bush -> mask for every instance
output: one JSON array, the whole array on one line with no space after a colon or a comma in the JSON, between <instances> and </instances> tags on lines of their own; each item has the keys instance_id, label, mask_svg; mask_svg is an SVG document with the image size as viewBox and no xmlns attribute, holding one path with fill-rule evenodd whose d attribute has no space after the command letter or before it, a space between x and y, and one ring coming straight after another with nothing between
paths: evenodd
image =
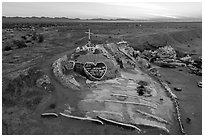
<instances>
[{"instance_id":1,"label":"bush","mask_svg":"<svg viewBox=\"0 0 204 137\"><path fill-rule=\"evenodd\" d=\"M32 40L36 41L35 40L37 39L37 35L36 32L33 32L32 36Z\"/></svg>"},{"instance_id":2,"label":"bush","mask_svg":"<svg viewBox=\"0 0 204 137\"><path fill-rule=\"evenodd\" d=\"M23 80L25 81L28 87L32 87L36 85L36 80L42 76L43 76L43 72L38 70L38 68L36 67L32 67L34 68L30 68L28 71L28 75L24 76Z\"/></svg>"},{"instance_id":3,"label":"bush","mask_svg":"<svg viewBox=\"0 0 204 137\"><path fill-rule=\"evenodd\" d=\"M183 52L178 50L175 50L176 52L177 57L180 58L187 56L185 55L187 54Z\"/></svg>"},{"instance_id":4,"label":"bush","mask_svg":"<svg viewBox=\"0 0 204 137\"><path fill-rule=\"evenodd\" d=\"M13 49L9 46L5 46L3 50L6 51L12 50Z\"/></svg>"},{"instance_id":5,"label":"bush","mask_svg":"<svg viewBox=\"0 0 204 137\"><path fill-rule=\"evenodd\" d=\"M93 54L101 54L103 52L101 50L97 49L96 48Z\"/></svg>"},{"instance_id":6,"label":"bush","mask_svg":"<svg viewBox=\"0 0 204 137\"><path fill-rule=\"evenodd\" d=\"M39 34L38 38L38 42L41 43L44 41L44 36L41 34Z\"/></svg>"},{"instance_id":7,"label":"bush","mask_svg":"<svg viewBox=\"0 0 204 137\"><path fill-rule=\"evenodd\" d=\"M15 91L16 89L12 82L13 81L9 79L7 82L8 82L5 88L2 93L2 104L8 106L15 106L16 105L15 98Z\"/></svg>"},{"instance_id":8,"label":"bush","mask_svg":"<svg viewBox=\"0 0 204 137\"><path fill-rule=\"evenodd\" d=\"M26 36L21 36L22 39L26 40L27 39Z\"/></svg>"},{"instance_id":9,"label":"bush","mask_svg":"<svg viewBox=\"0 0 204 137\"><path fill-rule=\"evenodd\" d=\"M35 67L28 69L28 75L25 75L21 74L17 77L14 79L4 79L4 85L2 95L2 102L4 105L9 107L16 106L24 104L30 109L35 109L40 102L43 97L44 93L39 90L35 90L36 88L36 80L43 75L43 72L40 71ZM49 91L50 90L54 90L54 86L50 84L51 85L46 85Z\"/></svg>"},{"instance_id":10,"label":"bush","mask_svg":"<svg viewBox=\"0 0 204 137\"><path fill-rule=\"evenodd\" d=\"M26 99L22 102L25 104L28 109L33 110L37 108L37 107L40 103L43 98L42 96L35 96L32 98Z\"/></svg>"},{"instance_id":11,"label":"bush","mask_svg":"<svg viewBox=\"0 0 204 137\"><path fill-rule=\"evenodd\" d=\"M194 64L193 65L198 68L202 69L202 59L198 58L197 57L194 61Z\"/></svg>"},{"instance_id":12,"label":"bush","mask_svg":"<svg viewBox=\"0 0 204 137\"><path fill-rule=\"evenodd\" d=\"M27 47L27 46L24 41L20 40L15 40L14 39L13 44L19 48L22 48Z\"/></svg>"}]
</instances>

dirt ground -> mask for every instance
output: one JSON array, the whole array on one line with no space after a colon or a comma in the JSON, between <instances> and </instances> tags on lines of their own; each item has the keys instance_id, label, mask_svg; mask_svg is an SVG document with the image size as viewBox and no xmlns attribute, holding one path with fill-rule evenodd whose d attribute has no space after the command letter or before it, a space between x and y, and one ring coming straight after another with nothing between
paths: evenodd
<instances>
[{"instance_id":1,"label":"dirt ground","mask_svg":"<svg viewBox=\"0 0 204 137\"><path fill-rule=\"evenodd\" d=\"M186 68L182 68L168 69L160 68L160 72L162 76L163 79L168 81L172 84L169 84L169 85L174 93L178 98L179 99L178 101L180 105L182 116L182 120L185 130L187 133L188 134L202 134L202 88L200 88L197 86L197 82L200 81L202 81L202 77L191 74L188 73L188 69L187 71ZM175 92L174 87L177 87L182 88L182 91L176 91ZM189 123L188 122L187 118L190 118L191 119Z\"/></svg>"},{"instance_id":2,"label":"dirt ground","mask_svg":"<svg viewBox=\"0 0 204 137\"><path fill-rule=\"evenodd\" d=\"M50 77L52 83L55 88L52 92L48 92L33 86L28 86L22 88L18 87L20 85L11 82L15 90L18 89L27 95L32 99L37 96L42 99L37 103L32 103L32 109L26 104L21 102L27 97L20 93L14 96L15 101L13 105L3 101L2 116L2 133L5 134L138 134L130 129L126 129L112 125L106 125L102 127L92 123L79 121L62 117L54 118L41 118L41 113L46 112L59 112L65 108L64 104L76 105L82 96L79 92L65 88L55 79L51 71L51 65L53 61L65 54L70 54L75 47L82 46L87 43L87 36L84 32L90 28L93 33L92 40L93 43L103 43L116 42L122 40L128 41L133 48L139 50L150 49L154 49L167 43L176 49L179 53L183 53L187 52L196 56L202 55L202 23L131 23L90 23L82 22L50 24L36 22L28 24L24 23L15 25L3 22L2 43L2 75L3 79L2 88L3 89L2 96L12 89L8 89L8 79L14 79L24 70L31 67L36 67ZM162 79L167 80L172 83L169 85L178 97L182 115L182 121L187 134L202 134L202 88L197 87L197 82L201 81L202 77L191 74L184 68L178 68L174 69L160 68ZM27 47L10 50L5 50L5 46L13 46L13 40L21 40L21 36L32 33L31 29L22 29L26 28L24 24L27 26L34 26L37 34L42 34L44 38L44 42L37 42L35 41ZM146 128L146 132L141 134L166 134L154 129ZM183 90L179 92L173 90L174 87L179 87ZM35 90L34 96L30 94L29 90ZM13 32L8 30L8 28L13 30ZM190 122L186 119L190 117ZM178 134L176 131L174 134ZM179 71L181 69L184 71Z\"/></svg>"}]
</instances>

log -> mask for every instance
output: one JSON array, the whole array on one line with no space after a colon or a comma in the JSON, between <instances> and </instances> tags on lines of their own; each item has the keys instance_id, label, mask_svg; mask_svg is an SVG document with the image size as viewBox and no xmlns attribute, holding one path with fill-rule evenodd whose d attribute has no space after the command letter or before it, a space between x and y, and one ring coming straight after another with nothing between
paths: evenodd
<instances>
[{"instance_id":1,"label":"log","mask_svg":"<svg viewBox=\"0 0 204 137\"><path fill-rule=\"evenodd\" d=\"M162 126L155 125L149 124L145 123L147 124L139 124L139 125L153 127L154 128L158 128L165 131L165 132L169 133L169 130L166 128Z\"/></svg>"},{"instance_id":2,"label":"log","mask_svg":"<svg viewBox=\"0 0 204 137\"><path fill-rule=\"evenodd\" d=\"M163 86L174 103L176 109L177 119L179 124L180 130L182 134L186 134L186 131L185 133L183 125L181 121L181 116L179 106L179 104L177 100L178 99L176 95L172 93L171 89L169 88L168 84L166 84L163 80L159 79L158 79L161 84L162 86L163 84Z\"/></svg>"},{"instance_id":3,"label":"log","mask_svg":"<svg viewBox=\"0 0 204 137\"><path fill-rule=\"evenodd\" d=\"M98 118L107 122L115 124L121 126L125 127L129 127L137 130L140 132L141 132L141 129L133 125L129 124L127 124L119 122L113 120L107 119L103 117L99 116L97 116Z\"/></svg>"},{"instance_id":4,"label":"log","mask_svg":"<svg viewBox=\"0 0 204 137\"><path fill-rule=\"evenodd\" d=\"M161 84L162 86L163 84L163 86L167 92L168 94L171 98L171 99L175 100L173 99L177 99L177 97L171 90L168 85L168 84L163 81L159 79L159 80Z\"/></svg>"},{"instance_id":5,"label":"log","mask_svg":"<svg viewBox=\"0 0 204 137\"><path fill-rule=\"evenodd\" d=\"M107 100L103 100L104 102L108 102L117 103L126 104L137 105L149 107L156 109L157 109L157 106L150 105L141 103L129 102L121 101Z\"/></svg>"},{"instance_id":6,"label":"log","mask_svg":"<svg viewBox=\"0 0 204 137\"><path fill-rule=\"evenodd\" d=\"M136 63L136 60L128 54L125 52L119 47L118 46L118 50L124 54L135 63Z\"/></svg>"},{"instance_id":7,"label":"log","mask_svg":"<svg viewBox=\"0 0 204 137\"><path fill-rule=\"evenodd\" d=\"M179 123L180 129L182 134L186 134L186 131L185 133L183 125L181 121L181 116L180 112L179 105L176 99L175 100L176 109L177 115L177 119Z\"/></svg>"},{"instance_id":8,"label":"log","mask_svg":"<svg viewBox=\"0 0 204 137\"><path fill-rule=\"evenodd\" d=\"M53 116L58 117L58 114L54 113L43 113L40 115L44 117L47 116Z\"/></svg>"},{"instance_id":9,"label":"log","mask_svg":"<svg viewBox=\"0 0 204 137\"><path fill-rule=\"evenodd\" d=\"M134 110L137 112L147 116L151 118L155 119L160 122L162 122L168 124L169 124L169 122L161 118L151 114L138 110Z\"/></svg>"},{"instance_id":10,"label":"log","mask_svg":"<svg viewBox=\"0 0 204 137\"><path fill-rule=\"evenodd\" d=\"M103 122L97 119L95 119L87 117L80 117L67 114L62 113L58 113L61 115L65 117L66 117L79 120L84 120L89 121L96 122L102 125L103 125Z\"/></svg>"}]
</instances>

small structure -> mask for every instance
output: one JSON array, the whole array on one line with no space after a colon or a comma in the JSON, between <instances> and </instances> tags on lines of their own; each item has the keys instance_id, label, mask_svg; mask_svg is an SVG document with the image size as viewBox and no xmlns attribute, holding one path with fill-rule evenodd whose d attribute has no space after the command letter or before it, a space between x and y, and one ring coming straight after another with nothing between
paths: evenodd
<instances>
[{"instance_id":1,"label":"small structure","mask_svg":"<svg viewBox=\"0 0 204 137\"><path fill-rule=\"evenodd\" d=\"M90 32L90 28L88 32L84 32L87 33L88 33L88 42L84 47L84 48L92 53L94 53L96 48L96 45L91 43L91 35L94 34Z\"/></svg>"},{"instance_id":2,"label":"small structure","mask_svg":"<svg viewBox=\"0 0 204 137\"><path fill-rule=\"evenodd\" d=\"M78 52L80 52L81 48L80 50L80 47L77 47L75 51Z\"/></svg>"}]
</instances>

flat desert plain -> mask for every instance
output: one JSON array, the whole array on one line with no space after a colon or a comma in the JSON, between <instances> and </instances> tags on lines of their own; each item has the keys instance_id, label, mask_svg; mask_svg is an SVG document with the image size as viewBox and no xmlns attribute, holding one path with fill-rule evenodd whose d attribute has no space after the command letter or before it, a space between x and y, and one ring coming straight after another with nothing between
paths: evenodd
<instances>
[{"instance_id":1,"label":"flat desert plain","mask_svg":"<svg viewBox=\"0 0 204 137\"><path fill-rule=\"evenodd\" d=\"M2 38L2 99L3 103L2 114L2 130L3 134L137 134L137 132L112 125L106 125L102 127L92 123L74 120L62 117L56 118L41 118L41 112L52 112L61 109L57 104L68 103L74 106L81 97L77 93L62 86L53 76L51 68L51 64L57 59L65 54L70 55L75 48L83 46L87 43L87 34L84 33L90 28L93 34L91 38L92 43L99 44L117 42L124 40L128 42L135 50L143 51L152 49L153 50L166 45L171 45L176 51L178 56L182 56L188 53L194 58L202 56L202 22L54 22L46 21L6 20L3 19ZM168 81L171 89L177 95L181 110L181 118L186 134L202 134L202 88L197 87L197 82L202 80L202 76L198 76L188 72L187 68L183 67L177 68L159 68L161 79ZM34 81L40 73L36 73L35 70L40 70L49 76L53 84L50 88L50 92L37 88ZM155 129L151 129L147 128L145 134L160 134L161 132ZM175 91L173 87L180 87L183 91ZM28 75L21 75L21 73L28 73ZM178 130L173 134L179 134ZM29 72L26 71L31 68Z\"/></svg>"}]
</instances>

